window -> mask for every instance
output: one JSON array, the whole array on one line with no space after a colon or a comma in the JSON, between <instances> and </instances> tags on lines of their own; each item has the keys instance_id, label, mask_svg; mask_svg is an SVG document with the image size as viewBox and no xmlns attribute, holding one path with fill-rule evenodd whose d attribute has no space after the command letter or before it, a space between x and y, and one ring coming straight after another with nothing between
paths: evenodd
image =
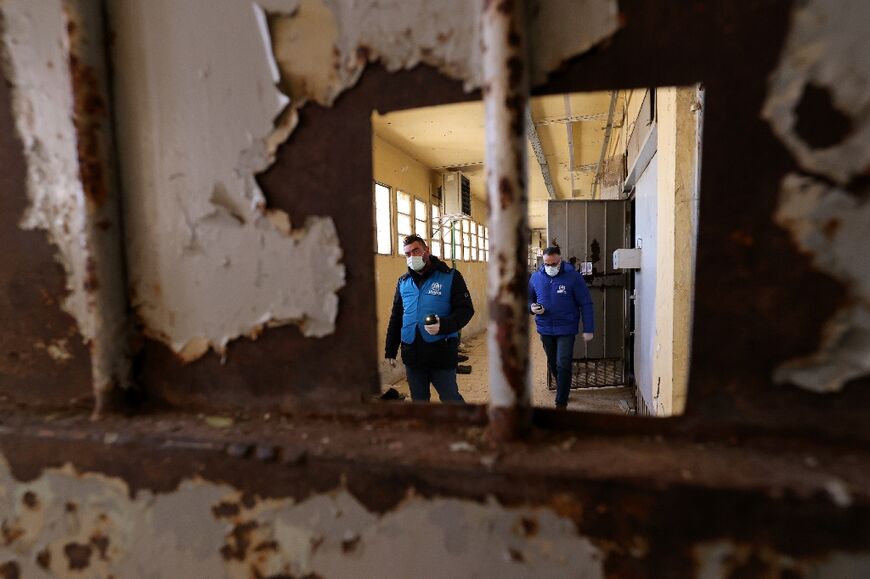
<instances>
[{"instance_id":1,"label":"window","mask_svg":"<svg viewBox=\"0 0 870 579\"><path fill-rule=\"evenodd\" d=\"M379 183L375 183L375 193L374 197L375 211L375 239L376 245L375 249L378 254L392 255L391 235L390 188Z\"/></svg>"},{"instance_id":2,"label":"window","mask_svg":"<svg viewBox=\"0 0 870 579\"><path fill-rule=\"evenodd\" d=\"M403 247L403 238L412 233L412 219L411 215L412 207L410 194L397 190L396 198L397 202L396 210L397 216L397 247L400 254Z\"/></svg>"},{"instance_id":3,"label":"window","mask_svg":"<svg viewBox=\"0 0 870 579\"><path fill-rule=\"evenodd\" d=\"M483 237L484 257L484 261L489 261L489 244L488 231L488 227L483 226Z\"/></svg>"},{"instance_id":4,"label":"window","mask_svg":"<svg viewBox=\"0 0 870 579\"><path fill-rule=\"evenodd\" d=\"M415 199L415 208L414 212L415 228L415 233L425 240L428 245L429 239L429 230L427 216L427 204L419 199Z\"/></svg>"},{"instance_id":5,"label":"window","mask_svg":"<svg viewBox=\"0 0 870 579\"><path fill-rule=\"evenodd\" d=\"M454 233L453 233L455 225L453 222L449 222L441 227L444 252L444 259L455 259L454 250L454 243L453 239Z\"/></svg>"},{"instance_id":6,"label":"window","mask_svg":"<svg viewBox=\"0 0 870 579\"><path fill-rule=\"evenodd\" d=\"M440 207L434 202L431 206L431 253L437 257L442 257L441 251L442 241L442 228L440 222Z\"/></svg>"}]
</instances>

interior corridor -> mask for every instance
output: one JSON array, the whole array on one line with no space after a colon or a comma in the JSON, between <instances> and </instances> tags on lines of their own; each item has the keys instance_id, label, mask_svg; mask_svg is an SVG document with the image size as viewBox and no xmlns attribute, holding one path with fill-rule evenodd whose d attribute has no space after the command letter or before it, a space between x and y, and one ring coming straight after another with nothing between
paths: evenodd
<instances>
[{"instance_id":1,"label":"interior corridor","mask_svg":"<svg viewBox=\"0 0 870 579\"><path fill-rule=\"evenodd\" d=\"M468 403L487 404L489 395L488 359L486 341L487 333L485 331L463 341L462 347L468 357L461 365L471 366L472 370L470 374L457 374L457 380L460 392ZM616 414L636 414L636 400L633 386L578 389L572 389L569 401L569 410ZM531 336L532 402L534 406L553 407L555 392L547 389L546 357L538 335L534 332ZM410 401L410 393L407 380L403 379L393 384L384 386L382 390L386 390L391 386L405 397L405 401ZM438 397L433 387L432 392L432 402L438 402Z\"/></svg>"}]
</instances>

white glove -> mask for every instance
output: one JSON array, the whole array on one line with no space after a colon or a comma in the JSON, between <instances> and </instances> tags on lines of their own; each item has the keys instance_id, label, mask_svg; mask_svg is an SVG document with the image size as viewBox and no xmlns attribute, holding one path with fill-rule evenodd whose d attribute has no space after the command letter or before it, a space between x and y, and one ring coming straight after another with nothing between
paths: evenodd
<instances>
[{"instance_id":1,"label":"white glove","mask_svg":"<svg viewBox=\"0 0 870 579\"><path fill-rule=\"evenodd\" d=\"M544 313L545 309L541 304L536 303L532 304L531 309L532 313L536 315L539 315Z\"/></svg>"},{"instance_id":2,"label":"white glove","mask_svg":"<svg viewBox=\"0 0 870 579\"><path fill-rule=\"evenodd\" d=\"M593 340L594 334L592 333L583 333L582 336L584 341L587 342Z\"/></svg>"},{"instance_id":3,"label":"white glove","mask_svg":"<svg viewBox=\"0 0 870 579\"><path fill-rule=\"evenodd\" d=\"M438 334L440 327L440 317L435 324L425 325L424 324L424 328L430 335L434 335Z\"/></svg>"},{"instance_id":4,"label":"white glove","mask_svg":"<svg viewBox=\"0 0 870 579\"><path fill-rule=\"evenodd\" d=\"M396 366L396 359L394 358L387 358L387 361L392 368L395 368Z\"/></svg>"}]
</instances>

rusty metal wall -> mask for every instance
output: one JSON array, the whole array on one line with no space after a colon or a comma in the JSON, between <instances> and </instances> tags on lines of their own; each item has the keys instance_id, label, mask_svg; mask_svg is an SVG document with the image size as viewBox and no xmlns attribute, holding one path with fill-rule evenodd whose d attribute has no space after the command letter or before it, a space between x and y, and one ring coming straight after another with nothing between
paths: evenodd
<instances>
[{"instance_id":1,"label":"rusty metal wall","mask_svg":"<svg viewBox=\"0 0 870 579\"><path fill-rule=\"evenodd\" d=\"M484 408L360 406L316 420L301 413L214 427L195 417L194 410L293 408L303 401L324 409L362 398L377 381L371 218L370 113L476 98L428 67L390 74L375 65L330 108L305 106L299 126L260 183L271 203L300 221L310 214L332 215L344 247L347 276L334 336L307 340L294 328L267 329L257 340L232 343L225 367L214 354L185 366L164 346L147 340L137 360L138 379L153 401L174 405L176 413L110 417L95 425L74 408L58 419L10 405L0 413L0 448L8 464L11 511L3 511L6 548L2 571L40 564L41 545L26 516L40 504L63 505L88 482L88 517L97 518L106 492L122 514L144 507L134 499L140 491L171 499L212 497L218 484L254 513L271 499L326 500L337 489L349 492L377 522L418 496L428 520L439 515L443 497L468 510L495 497L497 513L527 504L570 523L564 532L595 544L602 577L842 577L839 564L866 573L870 535L869 378L855 379L837 393L819 394L774 382L773 373L784 361L816 351L825 325L845 303L851 287L818 270L774 221L782 178L799 167L760 114L789 28L792 2L781 0L620 2L622 29L606 44L568 63L537 94L704 82L706 100L693 355L687 411L679 418L658 420L534 410L534 430L526 440L494 449L483 440ZM65 281L42 234L17 228L26 195L20 146L12 139L8 90L0 85L0 177L4 190L0 215L2 309L0 388L9 401L25 406L58 405L89 392L89 361L70 321L57 307ZM251 559L250 521L231 519L234 507L188 506L179 507L194 521L220 519L217 549L202 556L201 563L227 565L236 576L264 575ZM99 556L102 534L89 538L62 534L54 563L67 572L84 559L115 568ZM521 567L524 549L531 548L536 526L504 524L505 551L499 555L517 576L533 575L534 567ZM799 112L809 139L824 137L831 111L811 102ZM328 562L347 561L347 570L365 554L365 543L348 534L346 551L340 535ZM32 344L66 338L73 358L61 365ZM855 198L865 198L866 182L856 178L841 186ZM399 531L412 529L411 519L399 518ZM264 550L291 551L263 540ZM178 555L183 548L175 543L166 551ZM649 66L635 66L641 54Z\"/></svg>"},{"instance_id":2,"label":"rusty metal wall","mask_svg":"<svg viewBox=\"0 0 870 579\"><path fill-rule=\"evenodd\" d=\"M3 81L0 85L0 190L0 301L0 394L6 402L32 406L66 407L75 402L90 405L91 387L90 357L73 318L61 310L60 303L66 292L66 277L62 266L55 260L55 251L42 231L28 231L19 227L28 203L25 168L21 142L17 138L13 122L9 86Z\"/></svg>"}]
</instances>

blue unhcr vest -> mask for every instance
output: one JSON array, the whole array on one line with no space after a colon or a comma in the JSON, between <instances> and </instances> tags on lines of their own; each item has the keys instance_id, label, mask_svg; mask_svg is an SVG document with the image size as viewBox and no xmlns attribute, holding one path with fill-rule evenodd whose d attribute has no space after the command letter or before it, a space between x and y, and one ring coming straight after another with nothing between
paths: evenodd
<instances>
[{"instance_id":1,"label":"blue unhcr vest","mask_svg":"<svg viewBox=\"0 0 870 579\"><path fill-rule=\"evenodd\" d=\"M424 282L419 289L410 274L401 281L400 288L404 313L401 334L401 341L407 344L411 344L415 341L416 330L418 326L423 340L430 343L457 336L458 332L442 335L431 335L423 329L425 317L430 314L436 314L441 317L451 314L451 292L453 277L453 269L447 273L435 270Z\"/></svg>"}]
</instances>

